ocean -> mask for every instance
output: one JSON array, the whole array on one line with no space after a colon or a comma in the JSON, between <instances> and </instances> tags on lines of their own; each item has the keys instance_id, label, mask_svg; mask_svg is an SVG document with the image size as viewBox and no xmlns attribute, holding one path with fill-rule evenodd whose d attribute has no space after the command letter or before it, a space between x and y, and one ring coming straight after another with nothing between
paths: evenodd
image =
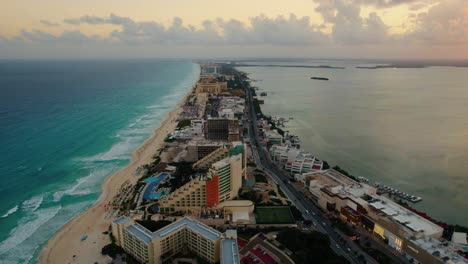
<instances>
[{"instance_id":1,"label":"ocean","mask_svg":"<svg viewBox=\"0 0 468 264\"><path fill-rule=\"evenodd\" d=\"M345 67L345 69L256 67L239 67L239 70L249 73L249 77L254 80L252 85L267 93L262 110L268 115L293 119L286 123L284 129L300 137L304 149L333 165L337 165L356 176L362 176L414 195L423 197L423 201L413 205L416 209L424 211L436 219L455 224L468 226L468 68L447 67L367 69L357 69L356 66L371 66L367 63L356 61L321 61L269 62L248 62L252 64L324 65ZM328 77L329 81L311 80L310 77Z\"/></svg>"},{"instance_id":2,"label":"ocean","mask_svg":"<svg viewBox=\"0 0 468 264\"><path fill-rule=\"evenodd\" d=\"M35 263L42 246L62 225L94 203L101 193L100 185L108 175L129 163L132 151L150 137L166 115L175 107L177 102L188 92L199 76L199 66L189 61L175 60L76 60L72 61L0 61L0 263Z\"/></svg>"}]
</instances>

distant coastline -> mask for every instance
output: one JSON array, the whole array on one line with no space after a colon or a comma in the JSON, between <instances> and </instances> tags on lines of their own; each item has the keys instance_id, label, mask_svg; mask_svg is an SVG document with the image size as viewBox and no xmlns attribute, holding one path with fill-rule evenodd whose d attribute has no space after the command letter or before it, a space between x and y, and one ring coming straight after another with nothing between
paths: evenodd
<instances>
[{"instance_id":1,"label":"distant coastline","mask_svg":"<svg viewBox=\"0 0 468 264\"><path fill-rule=\"evenodd\" d=\"M320 65L316 66L310 65L289 65L269 64L265 65L259 64L236 64L236 67L276 67L295 68L311 68L330 69L345 69L345 67L341 67L326 65Z\"/></svg>"},{"instance_id":2,"label":"distant coastline","mask_svg":"<svg viewBox=\"0 0 468 264\"><path fill-rule=\"evenodd\" d=\"M358 66L354 68L361 69L378 69L395 68L426 68L430 66L422 65L403 65L392 64L388 65L384 65L366 66Z\"/></svg>"}]
</instances>

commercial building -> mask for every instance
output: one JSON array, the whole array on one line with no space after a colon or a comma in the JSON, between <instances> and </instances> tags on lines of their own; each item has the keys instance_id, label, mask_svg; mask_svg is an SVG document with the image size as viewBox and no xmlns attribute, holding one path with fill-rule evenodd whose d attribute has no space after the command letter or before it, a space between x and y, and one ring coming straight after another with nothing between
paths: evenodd
<instances>
[{"instance_id":1,"label":"commercial building","mask_svg":"<svg viewBox=\"0 0 468 264\"><path fill-rule=\"evenodd\" d=\"M227 216L227 220L235 224L250 224L252 219L255 219L254 212L255 207L253 202L249 200L229 200L219 204L218 208L223 209L223 215Z\"/></svg>"},{"instance_id":2,"label":"commercial building","mask_svg":"<svg viewBox=\"0 0 468 264\"><path fill-rule=\"evenodd\" d=\"M283 136L280 134L275 130L269 130L265 131L265 137L267 141L266 143L268 144L275 145L279 145L283 143Z\"/></svg>"},{"instance_id":3,"label":"commercial building","mask_svg":"<svg viewBox=\"0 0 468 264\"><path fill-rule=\"evenodd\" d=\"M242 178L245 172L245 158L243 154L244 147L241 143L228 150L228 157L215 161L219 156L218 151L207 156L206 159L214 162L210 164L207 175L199 175L186 184L167 196L163 197L160 201L160 212L168 212L198 209L202 207L214 207L225 201L230 200L236 197L240 188L242 187ZM209 164L208 161L205 165Z\"/></svg>"},{"instance_id":4,"label":"commercial building","mask_svg":"<svg viewBox=\"0 0 468 264\"><path fill-rule=\"evenodd\" d=\"M201 223L186 217L179 220L154 232L150 231L129 217L123 217L116 220L112 223L112 233L116 239L116 243L120 246L128 253L142 263L160 264L180 252L190 251L210 263L235 264L239 263L239 254L237 248L237 234L235 230L227 230L224 234Z\"/></svg>"},{"instance_id":5,"label":"commercial building","mask_svg":"<svg viewBox=\"0 0 468 264\"><path fill-rule=\"evenodd\" d=\"M323 166L323 162L317 159L312 155L308 152L288 145L273 145L270 149L270 154L273 160L277 162L283 169L293 175L300 174L322 170Z\"/></svg>"},{"instance_id":6,"label":"commercial building","mask_svg":"<svg viewBox=\"0 0 468 264\"><path fill-rule=\"evenodd\" d=\"M414 262L427 263L442 263L443 256L429 252L418 241L440 241L443 232L443 228L436 224L420 216L400 205L388 198L378 195L376 188L365 183L357 182L346 176L334 170L326 170L326 171L307 173L303 175L303 180L312 195L312 199L324 210L340 212L340 217L344 220L354 224L363 226L387 242L389 246L400 252ZM454 252L449 247L445 247L443 252ZM449 253L444 253L445 257L450 256L456 256Z\"/></svg>"},{"instance_id":7,"label":"commercial building","mask_svg":"<svg viewBox=\"0 0 468 264\"><path fill-rule=\"evenodd\" d=\"M233 120L222 118L211 118L207 119L204 125L204 129L205 139L210 140L217 140L233 142L234 141L239 141L241 136L240 131L239 124L239 120Z\"/></svg>"},{"instance_id":8,"label":"commercial building","mask_svg":"<svg viewBox=\"0 0 468 264\"><path fill-rule=\"evenodd\" d=\"M468 238L467 233L461 232L453 232L452 238L452 242L457 249L463 252L468 252Z\"/></svg>"},{"instance_id":9,"label":"commercial building","mask_svg":"<svg viewBox=\"0 0 468 264\"><path fill-rule=\"evenodd\" d=\"M218 94L225 92L227 92L227 82L219 82L214 79L215 78L205 77L198 82L196 86L196 90L195 91L197 95L201 93L205 93Z\"/></svg>"}]
</instances>

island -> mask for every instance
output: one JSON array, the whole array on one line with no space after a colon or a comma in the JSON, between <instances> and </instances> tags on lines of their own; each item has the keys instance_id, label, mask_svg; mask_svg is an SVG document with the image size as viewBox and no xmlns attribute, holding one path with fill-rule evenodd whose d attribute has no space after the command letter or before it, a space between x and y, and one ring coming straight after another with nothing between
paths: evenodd
<instances>
[{"instance_id":1,"label":"island","mask_svg":"<svg viewBox=\"0 0 468 264\"><path fill-rule=\"evenodd\" d=\"M317 80L321 80L328 81L329 79L330 78L320 77L312 77L309 79Z\"/></svg>"}]
</instances>

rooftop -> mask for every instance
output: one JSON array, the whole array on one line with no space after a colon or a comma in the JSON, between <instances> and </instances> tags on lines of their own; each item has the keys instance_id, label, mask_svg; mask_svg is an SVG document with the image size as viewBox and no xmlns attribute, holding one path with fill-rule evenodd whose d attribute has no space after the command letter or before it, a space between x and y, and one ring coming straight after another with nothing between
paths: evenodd
<instances>
[{"instance_id":1,"label":"rooftop","mask_svg":"<svg viewBox=\"0 0 468 264\"><path fill-rule=\"evenodd\" d=\"M187 217L185 217L177 221L154 232L152 232L145 228L141 224L135 223L127 227L127 230L136 237L147 244L149 244L152 239L159 237L163 237L174 232L187 228L198 233L205 238L213 241L220 239L222 234L216 230L209 227L197 221L191 219ZM120 223L125 220L120 220L123 218L120 218L114 221L117 223Z\"/></svg>"},{"instance_id":2,"label":"rooftop","mask_svg":"<svg viewBox=\"0 0 468 264\"><path fill-rule=\"evenodd\" d=\"M344 197L348 197L357 203L367 208L369 206L382 213L386 217L393 221L398 223L415 232L421 232L428 236L439 234L443 231L443 228L412 212L388 198L377 195L375 187L369 185L361 182L357 182L346 176L334 170L327 170L325 171L308 173L303 175L310 180L310 185L313 188L321 188L330 194L334 194L344 198ZM367 196L373 197L368 201L366 201L360 197Z\"/></svg>"},{"instance_id":3,"label":"rooftop","mask_svg":"<svg viewBox=\"0 0 468 264\"><path fill-rule=\"evenodd\" d=\"M133 221L133 218L131 217L121 217L117 219L114 222L118 224L123 224Z\"/></svg>"},{"instance_id":4,"label":"rooftop","mask_svg":"<svg viewBox=\"0 0 468 264\"><path fill-rule=\"evenodd\" d=\"M375 196L369 203L370 206L382 212L388 217L393 220L416 232L422 232L426 235L429 236L442 232L443 228L434 223L410 211L389 199L383 196Z\"/></svg>"},{"instance_id":5,"label":"rooftop","mask_svg":"<svg viewBox=\"0 0 468 264\"><path fill-rule=\"evenodd\" d=\"M458 232L454 232L452 236L452 242L459 244L463 244L468 245L467 238L467 233Z\"/></svg>"},{"instance_id":6,"label":"rooftop","mask_svg":"<svg viewBox=\"0 0 468 264\"><path fill-rule=\"evenodd\" d=\"M445 244L438 240L430 238L420 238L422 239L413 240L411 241L420 247L434 256L447 260L443 262L450 263L468 263L468 261L461 256L457 254L454 250ZM447 262L450 260L452 262Z\"/></svg>"},{"instance_id":7,"label":"rooftop","mask_svg":"<svg viewBox=\"0 0 468 264\"><path fill-rule=\"evenodd\" d=\"M237 240L237 234L236 230L226 230L226 233L227 237L232 237L230 238L226 238L221 241L221 263L234 263L240 263Z\"/></svg>"}]
</instances>

